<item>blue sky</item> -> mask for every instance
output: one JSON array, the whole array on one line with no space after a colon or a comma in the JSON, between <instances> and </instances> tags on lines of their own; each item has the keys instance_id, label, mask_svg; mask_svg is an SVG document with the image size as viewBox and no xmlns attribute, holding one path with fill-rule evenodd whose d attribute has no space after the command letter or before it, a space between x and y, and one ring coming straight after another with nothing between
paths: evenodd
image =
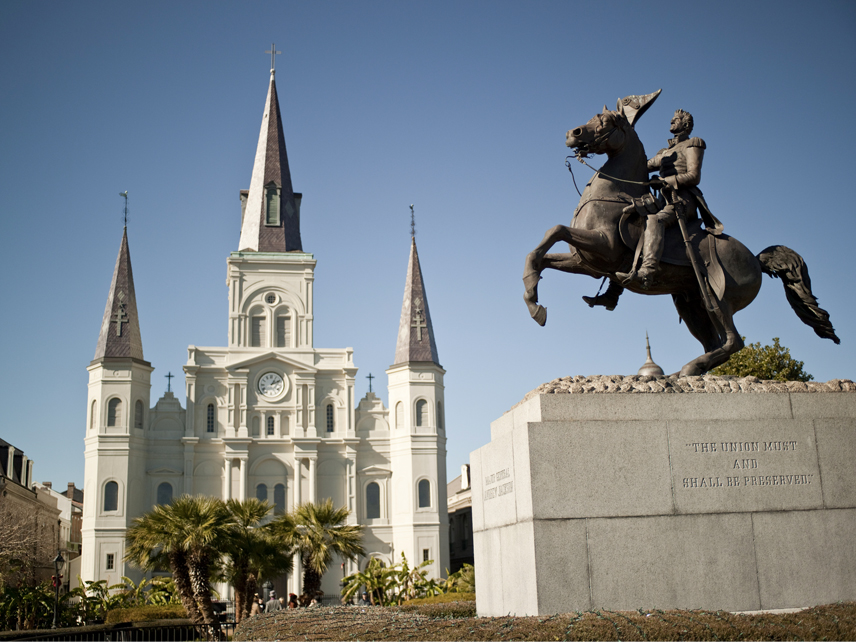
<instances>
[{"instance_id":1,"label":"blue sky","mask_svg":"<svg viewBox=\"0 0 856 642\"><path fill-rule=\"evenodd\" d=\"M737 328L752 342L779 338L818 380L854 377L856 314L851 279L856 222L854 199L856 5L851 2L478 2L50 2L5 0L0 6L0 179L3 237L0 330L2 436L36 460L35 479L82 484L87 378L122 231L120 190L130 192L129 235L145 355L153 366L152 404L166 388L166 372L181 375L188 345L225 345L227 326L226 256L237 248L240 220L239 190L248 188L267 86L270 42L278 46L277 81L294 188L303 193L302 239L316 257L315 346L355 348L359 397L367 391L370 371L385 399L386 369L392 363L409 247L409 203L416 204L417 238L441 364L446 368L448 475L454 478L472 451L489 441L489 424L538 384L565 375L634 374L645 360L644 336L649 331L655 360L669 373L702 351L679 321L669 297L625 296L614 313L589 309L579 298L598 289L592 278L551 273L541 283L541 300L550 310L545 329L532 322L522 301L522 261L551 225L568 223L578 199L565 165L564 133L627 94L664 91L636 128L650 156L665 144L673 110L689 110L707 147L701 187L727 231L757 253L771 244L785 244L805 257L820 304L828 310L843 344L821 340L791 312L779 283L767 278L756 303L736 316ZM578 184L592 173L578 164ZM183 377L172 381L183 402Z\"/></svg>"}]
</instances>

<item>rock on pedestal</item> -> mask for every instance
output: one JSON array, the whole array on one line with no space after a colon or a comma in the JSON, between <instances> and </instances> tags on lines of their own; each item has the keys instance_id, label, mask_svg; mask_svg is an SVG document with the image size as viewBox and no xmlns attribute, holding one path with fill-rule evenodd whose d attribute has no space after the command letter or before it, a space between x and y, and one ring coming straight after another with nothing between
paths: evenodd
<instances>
[{"instance_id":1,"label":"rock on pedestal","mask_svg":"<svg viewBox=\"0 0 856 642\"><path fill-rule=\"evenodd\" d=\"M471 455L477 608L479 616L536 615L594 609L682 608L734 611L802 607L856 598L856 383L834 380L826 383L762 382L754 378L683 377L569 377L542 385L491 425L491 442Z\"/></svg>"}]
</instances>

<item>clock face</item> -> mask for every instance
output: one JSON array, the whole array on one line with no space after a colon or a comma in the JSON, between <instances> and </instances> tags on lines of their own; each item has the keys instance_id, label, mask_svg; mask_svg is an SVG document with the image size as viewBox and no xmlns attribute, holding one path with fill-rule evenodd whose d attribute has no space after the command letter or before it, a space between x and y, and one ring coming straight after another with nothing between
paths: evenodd
<instances>
[{"instance_id":1,"label":"clock face","mask_svg":"<svg viewBox=\"0 0 856 642\"><path fill-rule=\"evenodd\" d=\"M263 375L260 379L258 385L259 392L266 397L271 398L276 397L282 393L284 389L284 382L282 377L276 373L270 372Z\"/></svg>"}]
</instances>

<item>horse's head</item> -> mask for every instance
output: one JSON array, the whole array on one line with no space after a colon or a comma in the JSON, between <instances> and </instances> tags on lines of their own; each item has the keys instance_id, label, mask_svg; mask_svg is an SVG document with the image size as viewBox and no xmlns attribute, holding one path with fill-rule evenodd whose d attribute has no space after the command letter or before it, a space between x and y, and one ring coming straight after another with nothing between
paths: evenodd
<instances>
[{"instance_id":1,"label":"horse's head","mask_svg":"<svg viewBox=\"0 0 856 642\"><path fill-rule=\"evenodd\" d=\"M584 125L568 131L566 137L566 143L567 147L573 148L583 155L594 154L610 154L620 149L625 141L625 133L630 124L625 116L619 112L609 110L604 106L603 112L595 116Z\"/></svg>"},{"instance_id":2,"label":"horse's head","mask_svg":"<svg viewBox=\"0 0 856 642\"><path fill-rule=\"evenodd\" d=\"M566 137L566 146L577 149L582 155L591 154L603 154L612 155L623 147L627 135L633 127L636 121L650 106L660 94L661 90L647 95L632 95L618 100L616 111L610 111L605 105L601 114L596 115L584 125L568 131Z\"/></svg>"}]
</instances>

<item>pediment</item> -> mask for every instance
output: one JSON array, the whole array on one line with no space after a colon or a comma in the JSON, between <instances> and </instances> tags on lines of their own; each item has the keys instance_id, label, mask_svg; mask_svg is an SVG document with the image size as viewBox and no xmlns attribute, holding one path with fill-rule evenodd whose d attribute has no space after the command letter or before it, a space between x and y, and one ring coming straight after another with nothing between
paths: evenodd
<instances>
[{"instance_id":1,"label":"pediment","mask_svg":"<svg viewBox=\"0 0 856 642\"><path fill-rule=\"evenodd\" d=\"M313 374L317 373L317 369L302 362L288 357L274 351L251 356L227 365L226 369L230 371L238 369L247 368L261 363L273 361L290 366L296 372L300 372Z\"/></svg>"},{"instance_id":2,"label":"pediment","mask_svg":"<svg viewBox=\"0 0 856 642\"><path fill-rule=\"evenodd\" d=\"M160 467L146 471L149 476L168 476L183 475L184 472L173 469L166 467Z\"/></svg>"},{"instance_id":3,"label":"pediment","mask_svg":"<svg viewBox=\"0 0 856 642\"><path fill-rule=\"evenodd\" d=\"M358 474L366 476L391 476L391 470L378 466L369 466L358 471Z\"/></svg>"}]
</instances>

